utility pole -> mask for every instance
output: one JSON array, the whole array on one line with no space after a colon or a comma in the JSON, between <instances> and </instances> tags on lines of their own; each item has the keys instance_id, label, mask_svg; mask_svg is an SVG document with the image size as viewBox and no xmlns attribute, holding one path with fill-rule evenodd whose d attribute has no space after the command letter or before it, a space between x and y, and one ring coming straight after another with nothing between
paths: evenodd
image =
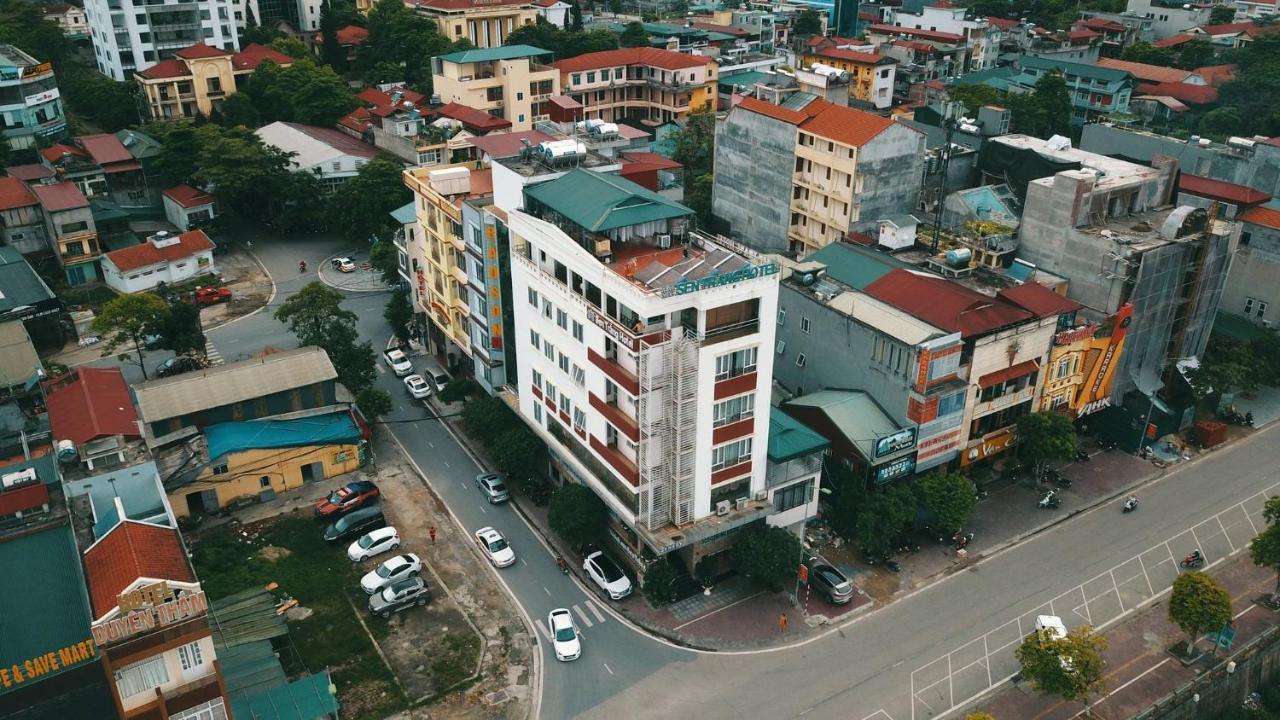
<instances>
[{"instance_id":1,"label":"utility pole","mask_svg":"<svg viewBox=\"0 0 1280 720\"><path fill-rule=\"evenodd\" d=\"M941 120L944 133L944 142L940 150L941 156L937 172L939 176L938 185L938 196L934 214L931 243L931 252L937 253L939 246L944 206L947 189L947 178L949 163L952 153L952 139L958 124L958 115L962 105L954 101L949 101L944 104L943 116Z\"/></svg>"}]
</instances>

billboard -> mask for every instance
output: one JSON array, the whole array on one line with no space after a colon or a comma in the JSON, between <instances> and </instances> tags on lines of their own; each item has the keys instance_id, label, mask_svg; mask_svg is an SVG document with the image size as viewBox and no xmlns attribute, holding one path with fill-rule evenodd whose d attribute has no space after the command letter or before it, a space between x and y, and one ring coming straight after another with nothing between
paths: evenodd
<instances>
[{"instance_id":1,"label":"billboard","mask_svg":"<svg viewBox=\"0 0 1280 720\"><path fill-rule=\"evenodd\" d=\"M1077 419L1109 407L1114 376L1132 317L1132 306L1127 304L1102 322L1060 332L1055 335L1049 365L1050 371L1042 401L1042 409L1064 409ZM1058 372L1059 367L1070 368L1069 374L1060 376Z\"/></svg>"}]
</instances>

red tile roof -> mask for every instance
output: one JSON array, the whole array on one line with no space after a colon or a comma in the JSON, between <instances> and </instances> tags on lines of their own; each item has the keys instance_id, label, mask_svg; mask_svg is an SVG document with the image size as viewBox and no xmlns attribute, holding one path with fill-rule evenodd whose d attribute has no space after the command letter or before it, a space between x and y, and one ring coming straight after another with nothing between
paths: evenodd
<instances>
[{"instance_id":1,"label":"red tile roof","mask_svg":"<svg viewBox=\"0 0 1280 720\"><path fill-rule=\"evenodd\" d=\"M212 47L203 43L198 43L178 51L175 54L179 57L186 59L196 59L227 56L234 54L230 51Z\"/></svg>"},{"instance_id":2,"label":"red tile roof","mask_svg":"<svg viewBox=\"0 0 1280 720\"><path fill-rule=\"evenodd\" d=\"M885 56L879 53L868 53L856 51L835 47L818 48L811 51L812 54L822 57L827 57L845 60L852 62L872 65L877 64L885 60Z\"/></svg>"},{"instance_id":3,"label":"red tile roof","mask_svg":"<svg viewBox=\"0 0 1280 720\"><path fill-rule=\"evenodd\" d=\"M0 177L0 210L9 210L38 204L37 200L25 183L14 177Z\"/></svg>"},{"instance_id":4,"label":"red tile roof","mask_svg":"<svg viewBox=\"0 0 1280 720\"><path fill-rule=\"evenodd\" d=\"M1185 34L1177 34L1157 40L1151 43L1153 47L1157 47L1161 48L1177 46L1195 40L1196 36Z\"/></svg>"},{"instance_id":5,"label":"red tile roof","mask_svg":"<svg viewBox=\"0 0 1280 720\"><path fill-rule=\"evenodd\" d=\"M188 185L182 184L162 191L162 194L184 208L192 208L213 203L216 201L213 196L203 191Z\"/></svg>"},{"instance_id":6,"label":"red tile roof","mask_svg":"<svg viewBox=\"0 0 1280 720\"><path fill-rule=\"evenodd\" d=\"M1159 83L1140 83L1135 87L1136 92L1147 94L1168 96L1193 105L1202 105L1214 103L1218 98L1218 92L1216 88L1177 82L1161 82Z\"/></svg>"},{"instance_id":7,"label":"red tile roof","mask_svg":"<svg viewBox=\"0 0 1280 720\"><path fill-rule=\"evenodd\" d=\"M1040 368L1037 360L1027 360L982 376L977 380L979 388L984 389L1005 383L1011 380L1034 373Z\"/></svg>"},{"instance_id":8,"label":"red tile roof","mask_svg":"<svg viewBox=\"0 0 1280 720\"><path fill-rule=\"evenodd\" d=\"M140 72L138 74L147 79L157 80L191 76L191 72L185 63L177 59L170 58L163 60Z\"/></svg>"},{"instance_id":9,"label":"red tile roof","mask_svg":"<svg viewBox=\"0 0 1280 720\"><path fill-rule=\"evenodd\" d=\"M684 168L682 164L667 157L653 152L636 152L626 151L621 155L624 162L624 171L627 164L642 166L646 169L656 169L667 170Z\"/></svg>"},{"instance_id":10,"label":"red tile roof","mask_svg":"<svg viewBox=\"0 0 1280 720\"><path fill-rule=\"evenodd\" d=\"M733 35L737 37L748 37L751 33L744 28L736 26L726 25L704 21L693 21L693 27L710 32L715 32Z\"/></svg>"},{"instance_id":11,"label":"red tile roof","mask_svg":"<svg viewBox=\"0 0 1280 720\"><path fill-rule=\"evenodd\" d=\"M993 16L987 16L986 19L989 24L997 27L1003 30L1010 30L1020 25L1020 21L1016 19L1001 18Z\"/></svg>"},{"instance_id":12,"label":"red tile roof","mask_svg":"<svg viewBox=\"0 0 1280 720\"><path fill-rule=\"evenodd\" d=\"M58 440L70 440L78 445L98 438L121 435L131 438L141 437L138 420L129 388L119 368L103 368L81 367L59 381L47 397L48 417L54 438Z\"/></svg>"},{"instance_id":13,"label":"red tile roof","mask_svg":"<svg viewBox=\"0 0 1280 720\"><path fill-rule=\"evenodd\" d=\"M392 93L399 92L401 101L407 101L416 105L427 99L425 95L400 87L396 87L387 92L376 88L366 88L356 95L357 99L372 106L380 106L389 105L393 102Z\"/></svg>"},{"instance_id":14,"label":"red tile roof","mask_svg":"<svg viewBox=\"0 0 1280 720\"><path fill-rule=\"evenodd\" d=\"M141 578L191 583L195 580L177 531L173 529L124 519L86 551L83 560L91 604L95 619L102 617L117 607L118 596L135 581Z\"/></svg>"},{"instance_id":15,"label":"red tile roof","mask_svg":"<svg viewBox=\"0 0 1280 720\"><path fill-rule=\"evenodd\" d=\"M129 151L115 135L104 133L77 137L77 140L93 161L104 168L115 163L134 163L135 159Z\"/></svg>"},{"instance_id":16,"label":"red tile roof","mask_svg":"<svg viewBox=\"0 0 1280 720\"><path fill-rule=\"evenodd\" d=\"M1091 39L1095 37L1099 37L1101 34L1090 29L1079 29L1066 32L1067 39L1071 41Z\"/></svg>"},{"instance_id":17,"label":"red tile roof","mask_svg":"<svg viewBox=\"0 0 1280 720\"><path fill-rule=\"evenodd\" d=\"M1246 186L1212 179L1184 172L1180 175L1179 184L1179 190L1194 195L1227 202L1238 205L1256 205L1267 201L1272 197L1267 193Z\"/></svg>"},{"instance_id":18,"label":"red tile roof","mask_svg":"<svg viewBox=\"0 0 1280 720\"><path fill-rule=\"evenodd\" d=\"M930 54L937 52L937 48L931 44L914 41L897 39L892 41L892 45L899 47L904 47L919 52Z\"/></svg>"},{"instance_id":19,"label":"red tile roof","mask_svg":"<svg viewBox=\"0 0 1280 720\"><path fill-rule=\"evenodd\" d=\"M339 44L344 46L349 45L360 45L369 37L369 30L358 26L350 25L337 30L337 37Z\"/></svg>"},{"instance_id":20,"label":"red tile roof","mask_svg":"<svg viewBox=\"0 0 1280 720\"><path fill-rule=\"evenodd\" d=\"M535 0L534 4L543 7L548 8L552 7L562 0Z\"/></svg>"},{"instance_id":21,"label":"red tile roof","mask_svg":"<svg viewBox=\"0 0 1280 720\"><path fill-rule=\"evenodd\" d=\"M1208 85L1216 88L1236 78L1238 66L1233 64L1224 65L1208 66L1195 69L1193 72L1203 78Z\"/></svg>"},{"instance_id":22,"label":"red tile roof","mask_svg":"<svg viewBox=\"0 0 1280 720\"><path fill-rule=\"evenodd\" d=\"M199 252L213 249L214 244L202 230L197 229L177 235L179 242L159 248L149 240L137 245L106 253L104 258L109 259L113 265L121 271L125 272L161 263L174 261L189 257Z\"/></svg>"},{"instance_id":23,"label":"red tile roof","mask_svg":"<svg viewBox=\"0 0 1280 720\"><path fill-rule=\"evenodd\" d=\"M997 329L1025 322L1033 317L1031 313L1006 301L986 296L943 278L903 269L895 269L865 287L866 293L903 310L928 323L951 332L960 332L963 338L975 337Z\"/></svg>"},{"instance_id":24,"label":"red tile roof","mask_svg":"<svg viewBox=\"0 0 1280 720\"><path fill-rule=\"evenodd\" d=\"M10 165L4 169L10 177L16 178L25 182L32 182L55 176L55 172L51 169L41 164Z\"/></svg>"},{"instance_id":25,"label":"red tile roof","mask_svg":"<svg viewBox=\"0 0 1280 720\"><path fill-rule=\"evenodd\" d=\"M964 38L962 35L944 32L902 27L882 24L873 24L866 29L866 33L891 34L898 34L952 44L964 42Z\"/></svg>"},{"instance_id":26,"label":"red tile roof","mask_svg":"<svg viewBox=\"0 0 1280 720\"><path fill-rule=\"evenodd\" d=\"M64 182L56 184L32 186L32 189L43 207L50 212L55 212L90 206L89 202L80 190L74 183Z\"/></svg>"},{"instance_id":27,"label":"red tile roof","mask_svg":"<svg viewBox=\"0 0 1280 720\"><path fill-rule=\"evenodd\" d=\"M292 57L275 49L251 42L238 53L232 56L232 63L235 70L255 70L264 60L270 60L277 65L284 67L291 65L295 61Z\"/></svg>"},{"instance_id":28,"label":"red tile roof","mask_svg":"<svg viewBox=\"0 0 1280 720\"><path fill-rule=\"evenodd\" d=\"M844 45L864 45L866 43L855 38L848 38L837 36L824 36L819 35L810 37L806 43L811 47L824 46L831 45L835 46Z\"/></svg>"},{"instance_id":29,"label":"red tile roof","mask_svg":"<svg viewBox=\"0 0 1280 720\"><path fill-rule=\"evenodd\" d=\"M542 142L554 141L556 138L536 130L518 132L498 133L485 136L468 138L467 142L493 158L499 159L512 157L519 155L524 145L522 141L526 141L531 145L536 145Z\"/></svg>"},{"instance_id":30,"label":"red tile roof","mask_svg":"<svg viewBox=\"0 0 1280 720\"><path fill-rule=\"evenodd\" d=\"M859 147L865 144L895 123L892 119L866 112L816 99L807 104L802 111L792 110L754 98L745 98L737 107L744 109L795 125L812 134L844 144Z\"/></svg>"},{"instance_id":31,"label":"red tile roof","mask_svg":"<svg viewBox=\"0 0 1280 720\"><path fill-rule=\"evenodd\" d=\"M87 154L79 148L72 145L61 143L56 143L48 147L40 150L39 153L44 160L51 164L55 164L62 160L65 156L70 156L86 158Z\"/></svg>"},{"instance_id":32,"label":"red tile roof","mask_svg":"<svg viewBox=\"0 0 1280 720\"><path fill-rule=\"evenodd\" d=\"M703 67L714 63L709 58L655 48L626 48L589 53L552 63L552 66L564 73L603 68L633 65L646 65L668 70L674 70Z\"/></svg>"},{"instance_id":33,"label":"red tile roof","mask_svg":"<svg viewBox=\"0 0 1280 720\"><path fill-rule=\"evenodd\" d=\"M1095 62L1097 66L1129 72L1138 80L1153 83L1182 83L1193 73L1189 71L1138 62L1125 61L1113 58L1100 58Z\"/></svg>"},{"instance_id":34,"label":"red tile roof","mask_svg":"<svg viewBox=\"0 0 1280 720\"><path fill-rule=\"evenodd\" d=\"M0 493L0 517L12 515L20 511L27 511L49 503L49 495L47 486L42 482L36 483L5 491Z\"/></svg>"},{"instance_id":35,"label":"red tile roof","mask_svg":"<svg viewBox=\"0 0 1280 720\"><path fill-rule=\"evenodd\" d=\"M350 113L339 119L338 124L343 127L348 128L361 135L370 130L373 125L370 113L365 107L358 107Z\"/></svg>"},{"instance_id":36,"label":"red tile roof","mask_svg":"<svg viewBox=\"0 0 1280 720\"><path fill-rule=\"evenodd\" d=\"M491 7L497 5L517 5L526 4L529 0L410 0L405 4L411 4L420 7L438 10L464 10L479 7Z\"/></svg>"},{"instance_id":37,"label":"red tile roof","mask_svg":"<svg viewBox=\"0 0 1280 720\"><path fill-rule=\"evenodd\" d=\"M999 291L996 296L1008 301L1030 312L1037 317L1044 317L1055 316L1075 312L1082 308L1082 305L1035 282L1026 282L1021 285Z\"/></svg>"},{"instance_id":38,"label":"red tile roof","mask_svg":"<svg viewBox=\"0 0 1280 720\"><path fill-rule=\"evenodd\" d=\"M457 120L471 129L483 132L487 132L512 127L512 122L492 116L480 110L458 103L452 102L435 110L441 116Z\"/></svg>"},{"instance_id":39,"label":"red tile roof","mask_svg":"<svg viewBox=\"0 0 1280 720\"><path fill-rule=\"evenodd\" d=\"M1101 18L1094 17L1086 19L1080 23L1084 26L1096 30L1102 30L1112 32L1123 32L1127 30L1127 27L1121 23Z\"/></svg>"},{"instance_id":40,"label":"red tile roof","mask_svg":"<svg viewBox=\"0 0 1280 720\"><path fill-rule=\"evenodd\" d=\"M746 97L735 107L743 109L794 125L799 125L809 117L804 113L751 97Z\"/></svg>"},{"instance_id":41,"label":"red tile roof","mask_svg":"<svg viewBox=\"0 0 1280 720\"><path fill-rule=\"evenodd\" d=\"M1211 35L1226 35L1244 32L1257 26L1251 21L1246 22L1230 23L1200 26L1198 29L1204 33Z\"/></svg>"},{"instance_id":42,"label":"red tile roof","mask_svg":"<svg viewBox=\"0 0 1280 720\"><path fill-rule=\"evenodd\" d=\"M1256 207L1248 210L1238 216L1238 220L1274 229L1280 229L1280 211L1265 207Z\"/></svg>"}]
</instances>

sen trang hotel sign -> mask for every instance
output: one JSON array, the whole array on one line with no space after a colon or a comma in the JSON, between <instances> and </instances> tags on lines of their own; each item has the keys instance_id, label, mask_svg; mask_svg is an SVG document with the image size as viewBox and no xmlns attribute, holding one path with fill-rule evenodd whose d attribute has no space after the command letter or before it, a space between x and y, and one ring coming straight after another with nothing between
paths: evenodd
<instances>
[{"instance_id":1,"label":"sen trang hotel sign","mask_svg":"<svg viewBox=\"0 0 1280 720\"><path fill-rule=\"evenodd\" d=\"M199 586L194 584L189 588L174 588L166 581L159 581L137 587L118 596L117 614L93 624L92 629L94 640L100 646L120 641L149 631L166 627L205 613L208 607L206 596Z\"/></svg>"}]
</instances>

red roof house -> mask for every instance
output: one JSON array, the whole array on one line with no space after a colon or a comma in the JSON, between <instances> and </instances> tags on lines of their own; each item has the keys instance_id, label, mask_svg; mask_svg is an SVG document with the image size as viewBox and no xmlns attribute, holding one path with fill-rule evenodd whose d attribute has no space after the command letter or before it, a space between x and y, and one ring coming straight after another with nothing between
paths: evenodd
<instances>
[{"instance_id":1,"label":"red roof house","mask_svg":"<svg viewBox=\"0 0 1280 720\"><path fill-rule=\"evenodd\" d=\"M866 286L863 291L936 327L952 332L960 332L963 339L980 336L998 329L1019 324L1033 318L1034 314L1003 299L989 297L943 278L905 269L895 269Z\"/></svg>"},{"instance_id":2,"label":"red roof house","mask_svg":"<svg viewBox=\"0 0 1280 720\"><path fill-rule=\"evenodd\" d=\"M215 199L212 195L196 188L183 184L162 191L162 195L168 198L184 208L193 208L214 203Z\"/></svg>"},{"instance_id":3,"label":"red roof house","mask_svg":"<svg viewBox=\"0 0 1280 720\"><path fill-rule=\"evenodd\" d=\"M57 212L85 207L89 207L89 202L82 192L74 183L64 182L56 184L32 186L32 190L47 212Z\"/></svg>"},{"instance_id":4,"label":"red roof house","mask_svg":"<svg viewBox=\"0 0 1280 720\"><path fill-rule=\"evenodd\" d=\"M1083 306L1079 303L1059 294L1036 282L1026 282L1018 286L1002 290L997 293L997 297L1014 304L1030 312L1037 317L1044 317L1068 314L1080 310Z\"/></svg>"},{"instance_id":5,"label":"red roof house","mask_svg":"<svg viewBox=\"0 0 1280 720\"><path fill-rule=\"evenodd\" d=\"M1258 205L1270 200L1271 196L1267 193L1246 186L1199 176L1184 172L1180 176L1178 187L1179 191L1192 195L1234 204L1243 208L1247 206Z\"/></svg>"},{"instance_id":6,"label":"red roof house","mask_svg":"<svg viewBox=\"0 0 1280 720\"><path fill-rule=\"evenodd\" d=\"M1237 219L1241 221L1273 229L1280 230L1280 211L1275 210L1267 207L1254 207L1239 215Z\"/></svg>"},{"instance_id":7,"label":"red roof house","mask_svg":"<svg viewBox=\"0 0 1280 720\"><path fill-rule=\"evenodd\" d=\"M626 48L589 53L550 64L563 74L588 70L634 65L646 65L668 70L679 70L706 66L713 62L709 58L655 48Z\"/></svg>"},{"instance_id":8,"label":"red roof house","mask_svg":"<svg viewBox=\"0 0 1280 720\"><path fill-rule=\"evenodd\" d=\"M455 102L454 101L435 110L441 116L446 117L459 121L471 132L484 133L510 128L512 123L504 119L492 116L478 109Z\"/></svg>"},{"instance_id":9,"label":"red roof house","mask_svg":"<svg viewBox=\"0 0 1280 720\"><path fill-rule=\"evenodd\" d=\"M232 63L234 71L254 71L263 61L270 60L275 64L285 68L294 62L294 58L272 48L256 43L251 43L232 56Z\"/></svg>"},{"instance_id":10,"label":"red roof house","mask_svg":"<svg viewBox=\"0 0 1280 720\"><path fill-rule=\"evenodd\" d=\"M118 596L141 578L179 582L194 583L196 579L190 567L177 530L131 520L123 520L84 552L83 561L93 615L97 620L116 609Z\"/></svg>"},{"instance_id":11,"label":"red roof house","mask_svg":"<svg viewBox=\"0 0 1280 720\"><path fill-rule=\"evenodd\" d=\"M100 438L120 435L133 439L141 436L138 420L129 388L120 369L83 367L46 385L49 423L55 440L69 440L78 445Z\"/></svg>"},{"instance_id":12,"label":"red roof house","mask_svg":"<svg viewBox=\"0 0 1280 720\"><path fill-rule=\"evenodd\" d=\"M0 210L11 210L38 204L37 200L25 183L14 177L0 177Z\"/></svg>"},{"instance_id":13,"label":"red roof house","mask_svg":"<svg viewBox=\"0 0 1280 720\"><path fill-rule=\"evenodd\" d=\"M122 272L128 272L150 266L183 260L205 251L212 251L214 244L202 230L197 229L183 233L175 237L171 235L161 239L154 236L141 244L106 253L103 257L103 263L109 263Z\"/></svg>"}]
</instances>

